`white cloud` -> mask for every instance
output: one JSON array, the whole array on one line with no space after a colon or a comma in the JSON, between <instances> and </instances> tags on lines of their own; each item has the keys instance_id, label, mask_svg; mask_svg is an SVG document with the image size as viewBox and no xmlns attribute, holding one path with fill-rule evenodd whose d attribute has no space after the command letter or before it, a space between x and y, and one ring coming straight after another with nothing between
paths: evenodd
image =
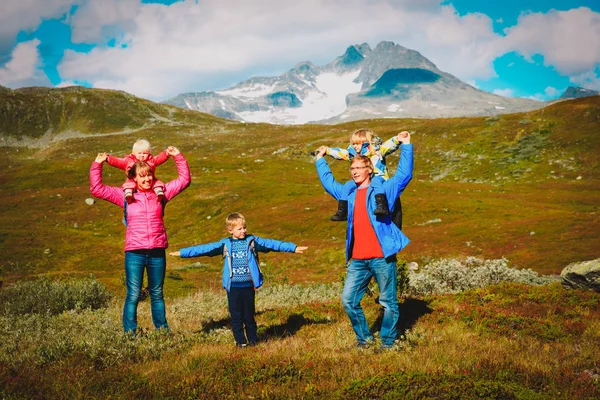
<instances>
[{"instance_id":1,"label":"white cloud","mask_svg":"<svg viewBox=\"0 0 600 400\"><path fill-rule=\"evenodd\" d=\"M0 67L0 84L6 87L15 88L23 86L42 85L49 85L49 80L39 71L41 61L37 47L41 42L36 39L26 42L22 42L16 46L11 55L11 59L2 67Z\"/></svg>"},{"instance_id":2,"label":"white cloud","mask_svg":"<svg viewBox=\"0 0 600 400\"><path fill-rule=\"evenodd\" d=\"M506 40L509 47L529 58L536 54L544 55L544 64L554 66L559 72L569 76L575 76L594 69L600 62L600 14L589 9L583 7L566 11L558 11L552 10L546 14L537 13L525 14L520 17L517 25L506 31Z\"/></svg>"},{"instance_id":3,"label":"white cloud","mask_svg":"<svg viewBox=\"0 0 600 400\"><path fill-rule=\"evenodd\" d=\"M160 100L181 92L223 89L249 77L282 74L298 62L309 60L319 65L330 62L350 45L367 42L373 47L383 40L391 40L405 47L417 50L444 71L470 83L494 77L493 61L509 51L518 51L526 57L542 54L546 63L571 76L571 80L585 87L596 88L600 85L597 74L591 72L600 59L600 15L586 8L522 15L517 25L507 30L505 36L494 33L492 19L482 14L476 13L460 16L451 5L440 6L441 0L306 0L302 2L287 0L257 0L250 2L235 0L188 0L168 6L157 4L141 4L140 0L4 0L0 24L0 54L2 37L12 40L19 30L35 30L42 18L63 16L73 3L80 6L67 21L73 29L72 40L76 43L93 43L98 45L88 54L67 50L58 70L65 82L88 81L94 86L124 90L139 96ZM40 71L25 69L32 79L39 79ZM107 45L110 40L117 42L113 48ZM9 74L6 66L2 73Z\"/></svg>"},{"instance_id":4,"label":"white cloud","mask_svg":"<svg viewBox=\"0 0 600 400\"><path fill-rule=\"evenodd\" d=\"M9 51L14 45L17 34L21 31L32 31L36 29L44 18L60 17L70 10L72 5L77 4L80 0L2 0L0 16L0 54L4 54Z\"/></svg>"},{"instance_id":5,"label":"white cloud","mask_svg":"<svg viewBox=\"0 0 600 400\"><path fill-rule=\"evenodd\" d=\"M588 71L581 74L571 77L571 82L576 85L585 88L600 91L600 72L596 71Z\"/></svg>"},{"instance_id":6,"label":"white cloud","mask_svg":"<svg viewBox=\"0 0 600 400\"><path fill-rule=\"evenodd\" d=\"M106 43L118 33L116 47L98 46L88 54L67 51L59 69L61 76L68 80L88 80L98 86L117 88L145 97L160 98L191 90L221 89L214 81L230 85L255 75L281 74L298 62L308 60L320 65L330 62L350 45L368 42L373 48L380 40L391 40L403 46L417 50L430 59L441 69L468 81L495 76L492 66L503 38L493 32L491 20L480 13L460 17L451 6L439 7L440 1L392 0L377 1L357 0L346 2L323 0L289 1L259 0L252 2L203 0L179 2L169 7L157 4L139 4L139 0L103 0L84 4L72 17L73 41Z\"/></svg>"},{"instance_id":7,"label":"white cloud","mask_svg":"<svg viewBox=\"0 0 600 400\"><path fill-rule=\"evenodd\" d=\"M507 97L514 97L514 91L511 89L495 89L497 90L493 90L493 93L500 96Z\"/></svg>"},{"instance_id":8,"label":"white cloud","mask_svg":"<svg viewBox=\"0 0 600 400\"><path fill-rule=\"evenodd\" d=\"M549 86L545 89L545 93L547 97L551 98L560 96L563 91L560 90L550 86Z\"/></svg>"}]
</instances>

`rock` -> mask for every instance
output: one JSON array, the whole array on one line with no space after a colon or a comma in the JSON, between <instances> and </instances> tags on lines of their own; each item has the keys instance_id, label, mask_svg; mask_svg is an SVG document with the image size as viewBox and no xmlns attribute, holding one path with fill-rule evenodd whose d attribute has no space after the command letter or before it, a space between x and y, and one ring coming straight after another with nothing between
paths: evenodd
<instances>
[{"instance_id":1,"label":"rock","mask_svg":"<svg viewBox=\"0 0 600 400\"><path fill-rule=\"evenodd\" d=\"M574 289L578 288L585 289L591 289L600 294L600 259L593 260L575 263L570 264L561 271L561 278L563 287L570 289Z\"/></svg>"},{"instance_id":2,"label":"rock","mask_svg":"<svg viewBox=\"0 0 600 400\"><path fill-rule=\"evenodd\" d=\"M412 271L415 271L419 269L419 267L418 263L413 261L414 262L409 262L407 265L408 269Z\"/></svg>"},{"instance_id":3,"label":"rock","mask_svg":"<svg viewBox=\"0 0 600 400\"><path fill-rule=\"evenodd\" d=\"M96 201L92 198L86 198L85 201L85 203L89 205L93 205L95 202Z\"/></svg>"}]
</instances>

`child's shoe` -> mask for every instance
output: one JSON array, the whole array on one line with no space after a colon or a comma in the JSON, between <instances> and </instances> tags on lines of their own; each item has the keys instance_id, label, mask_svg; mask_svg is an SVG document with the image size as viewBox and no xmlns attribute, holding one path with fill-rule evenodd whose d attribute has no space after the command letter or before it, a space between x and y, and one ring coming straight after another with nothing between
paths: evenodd
<instances>
[{"instance_id":1,"label":"child's shoe","mask_svg":"<svg viewBox=\"0 0 600 400\"><path fill-rule=\"evenodd\" d=\"M133 190L129 189L126 189L124 195L125 193L125 199L129 205L130 204L134 201L133 193Z\"/></svg>"},{"instance_id":2,"label":"child's shoe","mask_svg":"<svg viewBox=\"0 0 600 400\"><path fill-rule=\"evenodd\" d=\"M387 199L385 195L383 194L375 194L376 208L373 213L377 216L384 216L389 215L389 209Z\"/></svg>"},{"instance_id":3,"label":"child's shoe","mask_svg":"<svg viewBox=\"0 0 600 400\"><path fill-rule=\"evenodd\" d=\"M164 197L164 193L162 189L163 188L156 188L155 191L157 198L158 201L161 203Z\"/></svg>"},{"instance_id":4,"label":"child's shoe","mask_svg":"<svg viewBox=\"0 0 600 400\"><path fill-rule=\"evenodd\" d=\"M346 221L347 219L348 208L348 204L347 200L339 200L338 203L338 209L336 213L330 219L333 221Z\"/></svg>"}]
</instances>

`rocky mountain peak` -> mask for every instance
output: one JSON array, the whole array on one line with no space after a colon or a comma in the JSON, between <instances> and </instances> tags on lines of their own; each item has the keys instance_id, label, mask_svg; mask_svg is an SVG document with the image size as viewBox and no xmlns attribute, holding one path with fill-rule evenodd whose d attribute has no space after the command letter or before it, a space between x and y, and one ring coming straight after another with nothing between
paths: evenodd
<instances>
[{"instance_id":1,"label":"rocky mountain peak","mask_svg":"<svg viewBox=\"0 0 600 400\"><path fill-rule=\"evenodd\" d=\"M578 98L591 96L600 95L600 92L593 90L579 87L569 86L558 100L562 100Z\"/></svg>"}]
</instances>

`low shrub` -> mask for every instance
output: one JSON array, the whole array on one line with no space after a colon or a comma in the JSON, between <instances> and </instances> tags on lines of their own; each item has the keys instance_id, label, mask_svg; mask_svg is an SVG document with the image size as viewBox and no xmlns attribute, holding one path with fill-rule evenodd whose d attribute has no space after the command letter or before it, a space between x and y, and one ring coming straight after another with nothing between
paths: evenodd
<instances>
[{"instance_id":1,"label":"low shrub","mask_svg":"<svg viewBox=\"0 0 600 400\"><path fill-rule=\"evenodd\" d=\"M537 285L544 285L555 281L559 278L552 276L541 276L536 272L530 269L515 269L509 267L509 262L506 258L491 260L484 260L474 257L468 257L464 260L452 259L444 259L431 262L418 271L410 271L409 280L408 295L430 295L462 292L469 289L482 288L504 282L510 282Z\"/></svg>"},{"instance_id":2,"label":"low shrub","mask_svg":"<svg viewBox=\"0 0 600 400\"><path fill-rule=\"evenodd\" d=\"M364 399L454 399L458 400L477 399L549 399L547 393L540 394L518 383L483 379L469 374L446 374L402 373L396 373L367 379L360 381L356 381L343 391L341 398Z\"/></svg>"},{"instance_id":3,"label":"low shrub","mask_svg":"<svg viewBox=\"0 0 600 400\"><path fill-rule=\"evenodd\" d=\"M95 309L107 307L113 296L104 285L91 276L85 279L72 279L53 281L46 277L31 281L20 282L8 287L0 292L0 314L7 315L44 314L56 315L68 310Z\"/></svg>"}]
</instances>

